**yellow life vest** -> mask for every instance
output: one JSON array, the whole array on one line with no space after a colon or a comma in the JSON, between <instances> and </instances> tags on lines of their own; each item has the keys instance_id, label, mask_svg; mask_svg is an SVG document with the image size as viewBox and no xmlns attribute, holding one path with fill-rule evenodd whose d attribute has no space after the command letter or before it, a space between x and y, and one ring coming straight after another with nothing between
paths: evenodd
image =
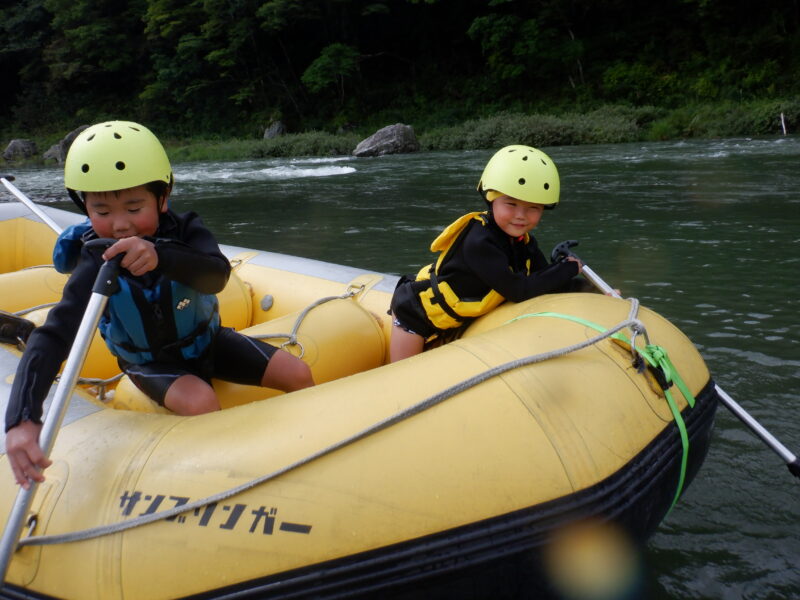
<instances>
[{"instance_id":1,"label":"yellow life vest","mask_svg":"<svg viewBox=\"0 0 800 600\"><path fill-rule=\"evenodd\" d=\"M438 280L437 275L442 264L447 257L451 249L464 231L473 220L478 220L483 227L489 224L487 211L467 213L448 226L431 244L431 252L441 252L436 262L421 268L416 277L417 281L430 280L431 286L418 294L428 318L434 326L440 329L449 329L461 326L465 319L473 318L486 314L504 302L505 298L494 290L490 290L482 299L467 301L461 300L447 282ZM529 241L529 236L525 233L525 241Z\"/></svg>"}]
</instances>

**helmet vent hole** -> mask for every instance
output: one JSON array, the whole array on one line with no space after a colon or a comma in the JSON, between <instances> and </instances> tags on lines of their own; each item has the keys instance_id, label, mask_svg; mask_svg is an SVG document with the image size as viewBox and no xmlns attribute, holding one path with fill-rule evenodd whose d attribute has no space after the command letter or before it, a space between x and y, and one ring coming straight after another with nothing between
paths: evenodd
<instances>
[{"instance_id":1,"label":"helmet vent hole","mask_svg":"<svg viewBox=\"0 0 800 600\"><path fill-rule=\"evenodd\" d=\"M547 165L547 163L544 159L540 159L543 165Z\"/></svg>"},{"instance_id":2,"label":"helmet vent hole","mask_svg":"<svg viewBox=\"0 0 800 600\"><path fill-rule=\"evenodd\" d=\"M121 139L122 136L118 133L115 132L114 134L114 138L117 139Z\"/></svg>"},{"instance_id":3,"label":"helmet vent hole","mask_svg":"<svg viewBox=\"0 0 800 600\"><path fill-rule=\"evenodd\" d=\"M118 161L115 166L116 166L116 169L121 171L125 169L126 167L125 163L121 161Z\"/></svg>"},{"instance_id":4,"label":"helmet vent hole","mask_svg":"<svg viewBox=\"0 0 800 600\"><path fill-rule=\"evenodd\" d=\"M87 139L87 141L92 141L94 139L95 135L96 134L94 134L90 135Z\"/></svg>"},{"instance_id":5,"label":"helmet vent hole","mask_svg":"<svg viewBox=\"0 0 800 600\"><path fill-rule=\"evenodd\" d=\"M135 127L130 127L130 129L131 129L138 132L139 130L140 132L140 129Z\"/></svg>"},{"instance_id":6,"label":"helmet vent hole","mask_svg":"<svg viewBox=\"0 0 800 600\"><path fill-rule=\"evenodd\" d=\"M87 173L90 169L89 165L87 164L83 164L81 168L81 169L83 173Z\"/></svg>"},{"instance_id":7,"label":"helmet vent hole","mask_svg":"<svg viewBox=\"0 0 800 600\"><path fill-rule=\"evenodd\" d=\"M549 190L550 186L549 183L544 183L544 186L543 186L545 190Z\"/></svg>"},{"instance_id":8,"label":"helmet vent hole","mask_svg":"<svg viewBox=\"0 0 800 600\"><path fill-rule=\"evenodd\" d=\"M518 181L519 185L525 185L526 181L524 178L520 178Z\"/></svg>"}]
</instances>

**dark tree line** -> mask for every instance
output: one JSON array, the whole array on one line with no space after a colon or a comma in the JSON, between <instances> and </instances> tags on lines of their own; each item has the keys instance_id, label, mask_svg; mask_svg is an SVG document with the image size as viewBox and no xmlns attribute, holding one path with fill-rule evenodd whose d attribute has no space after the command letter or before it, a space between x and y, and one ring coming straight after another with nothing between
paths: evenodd
<instances>
[{"instance_id":1,"label":"dark tree line","mask_svg":"<svg viewBox=\"0 0 800 600\"><path fill-rule=\"evenodd\" d=\"M504 110L572 110L604 103L650 104L669 107L683 103L793 96L800 90L800 8L797 0L431 0L4 0L0 12L1 129L45 129L61 124L123 115L168 127L176 133L251 133L278 118L296 130L364 123L377 115L387 119L432 119L445 123Z\"/></svg>"}]
</instances>

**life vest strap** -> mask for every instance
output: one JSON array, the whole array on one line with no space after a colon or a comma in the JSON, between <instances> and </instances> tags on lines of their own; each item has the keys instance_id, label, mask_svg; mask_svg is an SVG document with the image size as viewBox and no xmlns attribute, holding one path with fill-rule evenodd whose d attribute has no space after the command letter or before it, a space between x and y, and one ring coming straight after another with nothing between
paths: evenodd
<instances>
[{"instance_id":1,"label":"life vest strap","mask_svg":"<svg viewBox=\"0 0 800 600\"><path fill-rule=\"evenodd\" d=\"M430 279L432 295L431 302L440 306L445 313L453 319L459 322L463 322L465 318L457 313L447 302L439 288L438 281L434 265L431 265L430 272Z\"/></svg>"},{"instance_id":2,"label":"life vest strap","mask_svg":"<svg viewBox=\"0 0 800 600\"><path fill-rule=\"evenodd\" d=\"M160 354L162 352L167 351L180 350L193 344L197 338L204 334L209 328L214 319L213 315L211 318L201 323L188 335L181 339L161 347L154 355ZM151 348L141 348L129 342L115 342L118 346L127 351L133 353L152 352Z\"/></svg>"}]
</instances>

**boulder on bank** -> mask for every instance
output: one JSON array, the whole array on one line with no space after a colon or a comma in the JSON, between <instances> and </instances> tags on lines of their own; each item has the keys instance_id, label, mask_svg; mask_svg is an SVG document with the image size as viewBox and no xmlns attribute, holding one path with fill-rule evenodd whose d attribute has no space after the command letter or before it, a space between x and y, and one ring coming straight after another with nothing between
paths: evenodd
<instances>
[{"instance_id":1,"label":"boulder on bank","mask_svg":"<svg viewBox=\"0 0 800 600\"><path fill-rule=\"evenodd\" d=\"M3 154L3 158L8 161L30 158L37 153L37 147L34 141L23 139L15 139L10 141Z\"/></svg>"},{"instance_id":2,"label":"boulder on bank","mask_svg":"<svg viewBox=\"0 0 800 600\"><path fill-rule=\"evenodd\" d=\"M365 157L380 156L388 154L407 153L419 151L419 144L411 126L398 123L382 128L369 137L361 141L352 153L357 157Z\"/></svg>"},{"instance_id":3,"label":"boulder on bank","mask_svg":"<svg viewBox=\"0 0 800 600\"><path fill-rule=\"evenodd\" d=\"M280 136L286 133L286 128L282 121L275 121L264 131L263 139L272 139Z\"/></svg>"},{"instance_id":4,"label":"boulder on bank","mask_svg":"<svg viewBox=\"0 0 800 600\"><path fill-rule=\"evenodd\" d=\"M69 133L59 142L50 147L42 156L43 160L53 159L59 164L63 164L69 149L74 140L81 132L89 127L89 125L82 125Z\"/></svg>"}]
</instances>

